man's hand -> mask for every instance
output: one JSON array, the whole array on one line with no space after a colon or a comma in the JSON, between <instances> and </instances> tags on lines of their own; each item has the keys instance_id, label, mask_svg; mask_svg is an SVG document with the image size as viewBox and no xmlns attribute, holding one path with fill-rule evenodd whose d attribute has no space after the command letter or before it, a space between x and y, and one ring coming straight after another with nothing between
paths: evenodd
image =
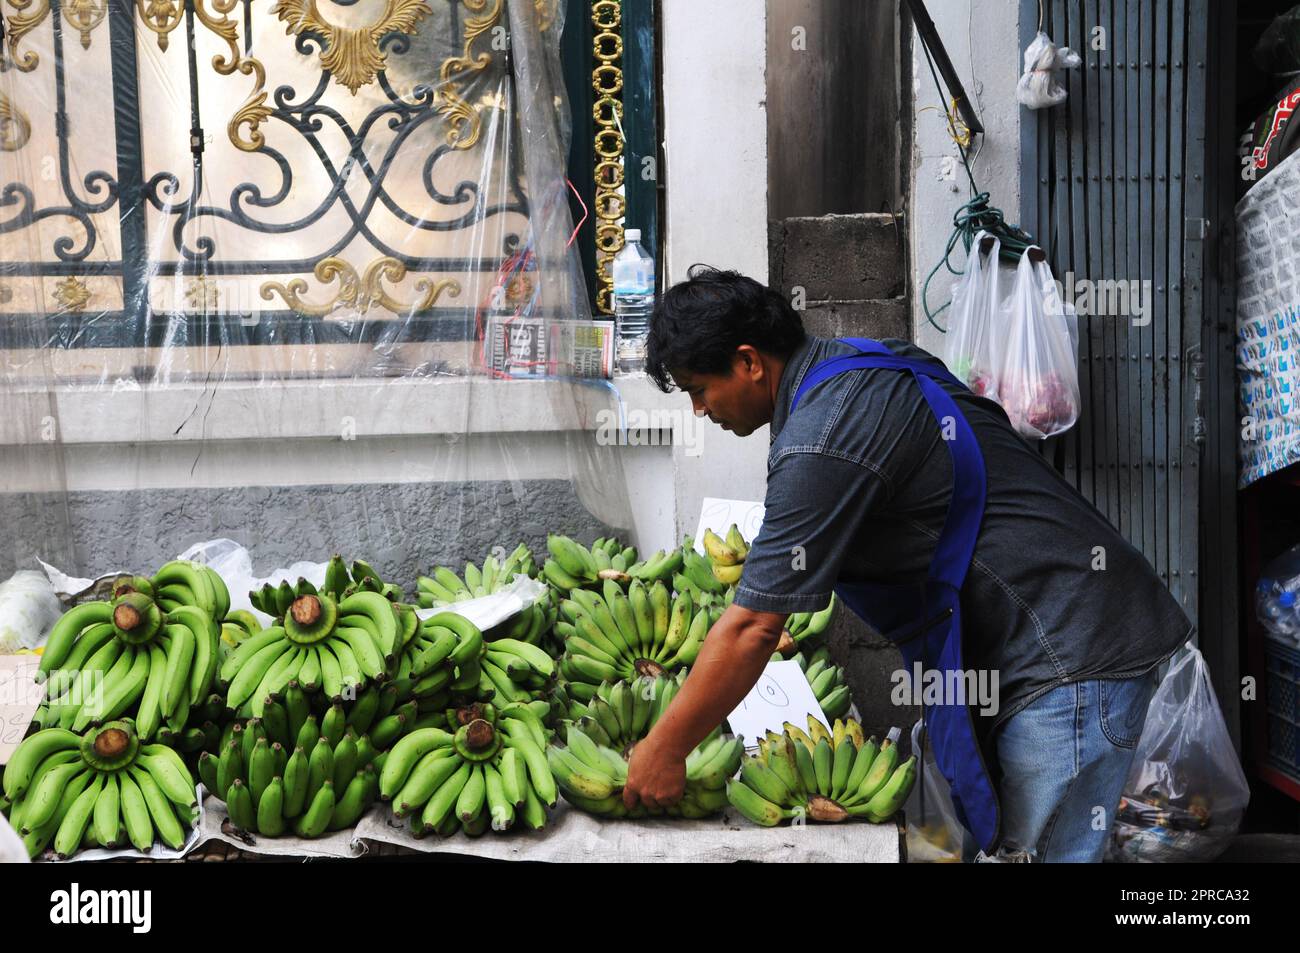
<instances>
[{"instance_id":1,"label":"man's hand","mask_svg":"<svg viewBox=\"0 0 1300 953\"><path fill-rule=\"evenodd\" d=\"M685 762L683 758L661 748L654 743L652 734L634 746L629 763L627 780L623 796L625 805L630 809L639 801L648 808L666 807L679 801L683 795L685 786Z\"/></svg>"},{"instance_id":2,"label":"man's hand","mask_svg":"<svg viewBox=\"0 0 1300 953\"><path fill-rule=\"evenodd\" d=\"M709 632L683 686L647 737L634 747L623 793L624 804L631 810L639 801L649 807L666 807L679 801L685 788L685 757L734 710L755 684L778 644L786 616L782 614L755 612L732 603Z\"/></svg>"}]
</instances>

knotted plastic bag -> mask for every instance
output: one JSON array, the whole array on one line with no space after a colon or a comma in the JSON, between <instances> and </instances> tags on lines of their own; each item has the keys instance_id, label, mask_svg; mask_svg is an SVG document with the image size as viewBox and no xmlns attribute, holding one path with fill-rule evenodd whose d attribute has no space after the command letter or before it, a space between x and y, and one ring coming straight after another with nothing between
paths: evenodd
<instances>
[{"instance_id":1,"label":"knotted plastic bag","mask_svg":"<svg viewBox=\"0 0 1300 953\"><path fill-rule=\"evenodd\" d=\"M1007 303L1007 342L998 398L1016 430L1025 437L1041 439L1064 432L1077 421L1080 405L1077 360L1077 317L1072 307L1063 303L1049 267L1043 261L1033 262L1028 248L1019 262L1013 291Z\"/></svg>"},{"instance_id":2,"label":"knotted plastic bag","mask_svg":"<svg viewBox=\"0 0 1300 953\"><path fill-rule=\"evenodd\" d=\"M1003 341L1006 329L1002 324L1001 298L999 284L999 259L1000 241L981 230L971 246L965 271L954 285L952 295L952 316L946 340L944 360L951 372L977 395L998 400ZM986 254L980 252L985 239L991 239L991 248Z\"/></svg>"},{"instance_id":3,"label":"knotted plastic bag","mask_svg":"<svg viewBox=\"0 0 1300 953\"><path fill-rule=\"evenodd\" d=\"M1237 831L1249 800L1249 787L1222 716L1203 655L1190 643L1184 653L1176 656L1149 704L1146 722L1115 818L1107 859L1132 862L1209 861L1222 852Z\"/></svg>"},{"instance_id":4,"label":"knotted plastic bag","mask_svg":"<svg viewBox=\"0 0 1300 953\"><path fill-rule=\"evenodd\" d=\"M1068 68L1077 68L1081 63L1081 57L1068 47L1057 47L1046 33L1039 32L1024 52L1024 71L1017 84L1017 100L1031 109L1047 108L1063 102L1067 97L1067 90L1059 81L1057 71Z\"/></svg>"}]
</instances>

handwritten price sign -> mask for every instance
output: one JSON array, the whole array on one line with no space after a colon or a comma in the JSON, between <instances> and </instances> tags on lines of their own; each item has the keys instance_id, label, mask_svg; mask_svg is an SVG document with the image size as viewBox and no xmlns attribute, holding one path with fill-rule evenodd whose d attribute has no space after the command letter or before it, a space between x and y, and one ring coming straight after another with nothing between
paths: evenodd
<instances>
[{"instance_id":1,"label":"handwritten price sign","mask_svg":"<svg viewBox=\"0 0 1300 953\"><path fill-rule=\"evenodd\" d=\"M769 729L780 734L784 722L789 721L804 729L809 713L824 721L824 717L810 686L796 662L790 661L776 661L768 663L755 686L727 719L733 732L744 737L747 747L754 747Z\"/></svg>"},{"instance_id":2,"label":"handwritten price sign","mask_svg":"<svg viewBox=\"0 0 1300 953\"><path fill-rule=\"evenodd\" d=\"M22 739L31 720L45 693L45 685L37 686L34 680L40 661L39 657L32 655L0 655L0 765L7 763L9 757Z\"/></svg>"}]
</instances>

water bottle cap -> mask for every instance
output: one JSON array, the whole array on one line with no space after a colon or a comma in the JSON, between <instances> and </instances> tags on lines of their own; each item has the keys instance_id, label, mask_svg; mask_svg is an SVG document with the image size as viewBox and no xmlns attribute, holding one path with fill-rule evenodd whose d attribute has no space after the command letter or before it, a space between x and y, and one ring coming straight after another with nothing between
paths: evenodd
<instances>
[{"instance_id":1,"label":"water bottle cap","mask_svg":"<svg viewBox=\"0 0 1300 953\"><path fill-rule=\"evenodd\" d=\"M1278 601L1281 606L1286 607L1290 607L1294 605L1296 601L1296 593L1288 591L1280 594Z\"/></svg>"},{"instance_id":2,"label":"water bottle cap","mask_svg":"<svg viewBox=\"0 0 1300 953\"><path fill-rule=\"evenodd\" d=\"M625 229L625 239L629 242L639 242L641 238L641 231L638 229Z\"/></svg>"}]
</instances>

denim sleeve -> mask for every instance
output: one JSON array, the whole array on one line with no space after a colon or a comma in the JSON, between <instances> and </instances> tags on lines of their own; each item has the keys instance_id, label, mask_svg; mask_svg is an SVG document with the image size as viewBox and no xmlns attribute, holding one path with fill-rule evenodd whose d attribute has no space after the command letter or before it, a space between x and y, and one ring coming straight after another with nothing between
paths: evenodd
<instances>
[{"instance_id":1,"label":"denim sleeve","mask_svg":"<svg viewBox=\"0 0 1300 953\"><path fill-rule=\"evenodd\" d=\"M784 613L819 610L827 604L846 556L872 508L883 504L890 492L886 480L872 468L839 457L811 452L786 452L769 471L763 523L746 560L733 602L754 611Z\"/></svg>"}]
</instances>

